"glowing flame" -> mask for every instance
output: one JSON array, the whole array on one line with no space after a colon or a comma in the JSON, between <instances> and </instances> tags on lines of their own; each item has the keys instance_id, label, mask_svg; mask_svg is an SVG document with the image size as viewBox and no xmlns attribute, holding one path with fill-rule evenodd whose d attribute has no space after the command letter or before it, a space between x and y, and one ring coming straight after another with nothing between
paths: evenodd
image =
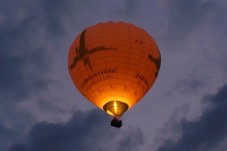
<instances>
[{"instance_id":1,"label":"glowing flame","mask_svg":"<svg viewBox=\"0 0 227 151\"><path fill-rule=\"evenodd\" d=\"M115 100L114 102L114 111L116 114L117 110L117 104Z\"/></svg>"}]
</instances>

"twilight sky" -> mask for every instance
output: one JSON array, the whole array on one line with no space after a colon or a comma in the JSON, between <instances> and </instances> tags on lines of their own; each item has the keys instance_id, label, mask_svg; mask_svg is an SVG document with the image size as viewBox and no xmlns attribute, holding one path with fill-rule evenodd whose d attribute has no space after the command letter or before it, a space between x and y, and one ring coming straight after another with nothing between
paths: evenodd
<instances>
[{"instance_id":1,"label":"twilight sky","mask_svg":"<svg viewBox=\"0 0 227 151\"><path fill-rule=\"evenodd\" d=\"M0 129L0 151L128 151L227 151L227 145L227 8L227 0L221 0L117 0L113 1L105 0L0 0ZM102 111L96 108L81 95L74 86L68 74L67 64L68 50L74 39L83 29L99 22L111 21L130 22L144 29L156 40L162 55L162 62L158 78L150 91L135 107L125 113L123 117L123 127L119 129L111 127L109 123L111 118Z\"/></svg>"}]
</instances>

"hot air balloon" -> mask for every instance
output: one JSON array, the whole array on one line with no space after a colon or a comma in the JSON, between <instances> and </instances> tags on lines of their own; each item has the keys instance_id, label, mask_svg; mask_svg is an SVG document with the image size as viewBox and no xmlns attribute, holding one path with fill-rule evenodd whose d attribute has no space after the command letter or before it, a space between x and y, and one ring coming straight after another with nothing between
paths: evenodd
<instances>
[{"instance_id":1,"label":"hot air balloon","mask_svg":"<svg viewBox=\"0 0 227 151\"><path fill-rule=\"evenodd\" d=\"M144 30L132 24L123 22L110 22L101 23L91 26L83 30L76 38L69 49L68 60L68 69L72 80L79 91L91 102L96 106L110 115L113 116L113 120L111 121L111 125L117 127L121 127L122 123L120 118L125 112L133 107L137 102L141 100L155 82L160 68L161 58L158 46L152 37Z\"/></svg>"}]
</instances>

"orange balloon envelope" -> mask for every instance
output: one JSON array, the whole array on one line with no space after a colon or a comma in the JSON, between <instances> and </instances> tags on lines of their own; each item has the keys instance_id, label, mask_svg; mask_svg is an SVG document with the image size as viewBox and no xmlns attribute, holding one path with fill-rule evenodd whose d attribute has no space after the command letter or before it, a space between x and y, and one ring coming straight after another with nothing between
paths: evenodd
<instances>
[{"instance_id":1,"label":"orange balloon envelope","mask_svg":"<svg viewBox=\"0 0 227 151\"><path fill-rule=\"evenodd\" d=\"M74 41L70 48L68 58L68 67L70 75L75 85L82 94L95 105L109 114L115 117L120 117L127 110L133 107L147 92L151 87L156 79L157 78L161 62L161 58L159 50L156 43L153 38L142 29L132 24L121 22L108 22L104 23L100 23L85 29Z\"/></svg>"}]
</instances>

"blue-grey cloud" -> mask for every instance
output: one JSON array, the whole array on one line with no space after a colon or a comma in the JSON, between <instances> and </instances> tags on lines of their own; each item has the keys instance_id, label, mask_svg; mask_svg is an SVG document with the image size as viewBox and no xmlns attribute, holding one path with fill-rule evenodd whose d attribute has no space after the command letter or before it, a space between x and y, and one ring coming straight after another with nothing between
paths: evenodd
<instances>
[{"instance_id":1,"label":"blue-grey cloud","mask_svg":"<svg viewBox=\"0 0 227 151\"><path fill-rule=\"evenodd\" d=\"M44 92L48 90L49 86L52 82L48 76L48 73L51 72L52 57L47 48L47 43L45 39L46 34L44 28L43 22L40 22L38 17L35 16L35 10L33 3L25 3L25 1L21 1L21 4L13 0L11 4L9 1L1 1L1 15L5 17L3 17L3 21L0 25L0 66L1 70L0 77L0 116L1 122L6 128L10 127L17 134L17 138L21 136L27 125L31 124L32 116L25 112L19 110L17 105L21 102L28 99L33 96L37 96ZM0 146L7 146L8 142L5 138L0 142ZM15 141L15 137L11 137L11 141ZM34 11L31 9L34 8Z\"/></svg>"},{"instance_id":2,"label":"blue-grey cloud","mask_svg":"<svg viewBox=\"0 0 227 151\"><path fill-rule=\"evenodd\" d=\"M210 77L209 76L204 74L203 72L202 74L200 70L196 68L197 69L192 70L191 73L188 74L184 74L183 77L179 78L178 82L176 84L174 89L184 93L198 92L200 90L204 88L208 85Z\"/></svg>"},{"instance_id":3,"label":"blue-grey cloud","mask_svg":"<svg viewBox=\"0 0 227 151\"><path fill-rule=\"evenodd\" d=\"M9 139L6 139L0 134L0 146L6 148L11 142L16 140L23 136L28 125L30 125L32 120L32 116L22 110L18 109L18 104L25 100L29 100L30 97L35 97L48 90L49 87L53 82L48 75L51 70L53 57L49 49L51 44L48 43L48 39L53 39L51 33L46 31L47 24L45 21L45 15L41 17L40 4L38 1L28 2L22 0L20 2L14 0L10 1L1 1L0 10L0 66L1 70L0 75L0 114L1 124L4 125L5 129L12 130L15 135Z\"/></svg>"},{"instance_id":4,"label":"blue-grey cloud","mask_svg":"<svg viewBox=\"0 0 227 151\"><path fill-rule=\"evenodd\" d=\"M11 146L10 151L48 151L52 150L59 151L71 150L96 151L102 151L107 150L114 151L112 150L124 151L129 150L134 151L138 150L140 145L144 143L143 133L138 129L130 129L126 130L126 128L117 129L110 126L108 120L109 120L108 116L104 114L101 110L93 110L88 112L76 112L70 121L63 123L52 123L44 122L35 124L32 128L26 140L26 142L22 143L15 143Z\"/></svg>"},{"instance_id":5,"label":"blue-grey cloud","mask_svg":"<svg viewBox=\"0 0 227 151\"><path fill-rule=\"evenodd\" d=\"M168 33L169 38L176 40L175 38L180 39L191 33L192 31L200 26L203 26L207 24L215 24L216 27L221 25L223 24L226 17L226 7L222 6L215 1L209 1L193 0L187 1L175 0L166 1L168 4L169 24Z\"/></svg>"},{"instance_id":6,"label":"blue-grey cloud","mask_svg":"<svg viewBox=\"0 0 227 151\"><path fill-rule=\"evenodd\" d=\"M182 132L181 136L180 137L176 142L169 140L165 141L164 144L159 147L158 151L183 151L181 150L188 151L200 151L204 150L209 151L218 150L219 146L220 145L225 141L227 137L226 132L227 134L227 109L226 111L227 105L227 85L224 85L224 86L220 88L216 94L212 95L206 96L203 101L206 107L203 112L203 113L199 119L195 121L190 121L184 120L182 121L178 124L175 126L179 127ZM221 150L219 151L223 151L225 150Z\"/></svg>"},{"instance_id":7,"label":"blue-grey cloud","mask_svg":"<svg viewBox=\"0 0 227 151\"><path fill-rule=\"evenodd\" d=\"M116 12L116 14L119 14L124 16L129 17L135 16L138 10L139 3L138 0L125 0L123 1L123 5L122 7L117 9Z\"/></svg>"},{"instance_id":8,"label":"blue-grey cloud","mask_svg":"<svg viewBox=\"0 0 227 151\"><path fill-rule=\"evenodd\" d=\"M18 101L25 98L34 93L36 93L40 90L45 90L50 82L46 75L50 70L52 57L47 48L48 44L46 37L51 37L45 30L46 23L43 17L39 17L40 13L36 7L30 3L27 4L23 1L17 5L17 1L14 1L15 5L9 4L11 3L7 1L3 1L1 6L5 8L2 9L2 13L4 17L4 22L9 24L1 24L0 37L1 42L0 45L1 49L0 54L0 64L2 71L0 77L0 96L5 96L0 99L0 102L8 100L8 99Z\"/></svg>"},{"instance_id":9,"label":"blue-grey cloud","mask_svg":"<svg viewBox=\"0 0 227 151\"><path fill-rule=\"evenodd\" d=\"M27 14L28 12L24 14L23 11L30 10L23 2L17 6L12 5L1 10L5 17L4 22L8 23L8 26L0 25L1 28L0 33L0 66L1 70L0 79L0 117L2 120L2 122L13 122L10 124L17 126L17 124L22 123L21 119L25 118L25 119L29 120L30 118L22 112L17 110L17 104L24 100L28 99L29 97L38 95L42 92L45 92L53 81L49 79L47 74L51 71L52 58L49 52L46 47L45 37L46 35L44 30L43 32L43 27L44 27L42 23L37 22L37 18L33 17L34 13ZM7 1L3 1L1 6L7 6L11 4Z\"/></svg>"},{"instance_id":10,"label":"blue-grey cloud","mask_svg":"<svg viewBox=\"0 0 227 151\"><path fill-rule=\"evenodd\" d=\"M0 150L5 150L9 149L7 147L10 145L12 138L15 140L17 139L17 133L16 133L12 130L3 125L2 124L0 121L0 143L3 142L5 143L2 145L0 145Z\"/></svg>"}]
</instances>

